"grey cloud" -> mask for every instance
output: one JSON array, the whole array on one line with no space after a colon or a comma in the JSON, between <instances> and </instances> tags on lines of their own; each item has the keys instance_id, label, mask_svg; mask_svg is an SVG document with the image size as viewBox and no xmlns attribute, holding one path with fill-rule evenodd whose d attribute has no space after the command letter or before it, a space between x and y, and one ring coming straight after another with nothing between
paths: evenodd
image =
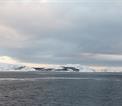
<instances>
[{"instance_id":1,"label":"grey cloud","mask_svg":"<svg viewBox=\"0 0 122 106\"><path fill-rule=\"evenodd\" d=\"M83 58L79 58L81 53L105 54L109 54L113 53L118 54L122 54L122 44L121 42L122 38L121 34L122 34L121 28L122 26L122 22L121 18L122 14L120 6L119 1L111 1L112 4L108 3L108 4L101 0L97 1L92 1L93 3L87 0L88 5L83 3L77 4L79 3L74 3L70 4L66 3L62 4L58 3L54 4L40 4L40 6L36 4L31 4L28 6L21 6L17 4L12 4L15 6L2 6L0 9L0 35L1 38L0 43L1 51L0 55L5 54L15 58L24 62L47 63L76 63L89 64L91 63L102 64L105 62L105 64L117 64L121 65L120 61L104 61L99 59L92 59L92 60L87 57ZM87 2L82 0L77 2ZM101 1L103 3L101 6ZM5 31L2 28L4 27Z\"/></svg>"}]
</instances>

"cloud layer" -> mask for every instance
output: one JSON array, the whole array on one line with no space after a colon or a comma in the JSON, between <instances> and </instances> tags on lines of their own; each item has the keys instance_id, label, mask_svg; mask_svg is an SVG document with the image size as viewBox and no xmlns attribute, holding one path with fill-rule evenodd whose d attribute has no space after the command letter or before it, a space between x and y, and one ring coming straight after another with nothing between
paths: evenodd
<instances>
[{"instance_id":1,"label":"cloud layer","mask_svg":"<svg viewBox=\"0 0 122 106\"><path fill-rule=\"evenodd\" d=\"M122 65L122 33L121 29L122 27L122 19L121 21L122 13L122 7L121 9L122 4L120 1L116 1L90 0L92 1L86 0L79 0L73 1L75 0L70 1L56 0L51 1L47 0L42 2L38 0L34 2L34 1L23 1L21 4L16 1L7 0L0 2L0 56L9 56L14 58L17 60L24 62L40 63L61 64L71 63L90 64L94 64L117 65Z\"/></svg>"}]
</instances>

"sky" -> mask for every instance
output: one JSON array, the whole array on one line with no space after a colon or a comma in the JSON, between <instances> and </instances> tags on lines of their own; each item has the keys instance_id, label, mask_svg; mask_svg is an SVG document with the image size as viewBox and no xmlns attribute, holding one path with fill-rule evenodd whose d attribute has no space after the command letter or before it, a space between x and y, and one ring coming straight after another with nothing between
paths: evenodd
<instances>
[{"instance_id":1,"label":"sky","mask_svg":"<svg viewBox=\"0 0 122 106\"><path fill-rule=\"evenodd\" d=\"M118 66L122 66L122 6L122 2L119 0L20 0L22 1L16 0L0 0L0 62L5 62L14 63L21 62L19 63L46 64L75 64L98 65L105 65Z\"/></svg>"}]
</instances>

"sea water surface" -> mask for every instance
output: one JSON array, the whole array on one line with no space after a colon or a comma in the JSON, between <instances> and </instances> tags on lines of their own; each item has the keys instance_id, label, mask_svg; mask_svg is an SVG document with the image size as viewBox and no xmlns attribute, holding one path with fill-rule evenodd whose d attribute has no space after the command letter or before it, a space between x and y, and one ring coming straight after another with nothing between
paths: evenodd
<instances>
[{"instance_id":1,"label":"sea water surface","mask_svg":"<svg viewBox=\"0 0 122 106\"><path fill-rule=\"evenodd\" d=\"M58 72L0 72L0 106L122 106L122 73L81 73Z\"/></svg>"}]
</instances>

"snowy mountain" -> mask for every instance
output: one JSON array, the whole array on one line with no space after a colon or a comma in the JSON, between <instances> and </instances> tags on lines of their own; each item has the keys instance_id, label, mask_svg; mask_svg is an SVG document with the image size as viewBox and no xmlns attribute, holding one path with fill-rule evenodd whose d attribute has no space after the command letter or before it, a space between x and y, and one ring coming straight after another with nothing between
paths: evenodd
<instances>
[{"instance_id":1,"label":"snowy mountain","mask_svg":"<svg viewBox=\"0 0 122 106\"><path fill-rule=\"evenodd\" d=\"M103 66L86 66L78 64L67 64L65 65L49 65L45 67L35 68L37 71L49 71L64 72L122 72L122 67L117 67L107 66L109 67L105 66L107 67Z\"/></svg>"},{"instance_id":2,"label":"snowy mountain","mask_svg":"<svg viewBox=\"0 0 122 106\"><path fill-rule=\"evenodd\" d=\"M101 66L85 66L78 64L74 64L58 65L48 65L44 67L45 66L41 67L42 66L38 67L32 67L21 65L14 64L10 64L0 63L0 71L4 72L5 71L20 71L24 72L33 71L41 71L39 72L45 71L43 72L47 71L50 72L48 71L53 72L122 72L122 67L109 67L105 66L107 67Z\"/></svg>"},{"instance_id":3,"label":"snowy mountain","mask_svg":"<svg viewBox=\"0 0 122 106\"><path fill-rule=\"evenodd\" d=\"M35 69L33 69L33 68L22 65L11 64L1 63L0 64L0 71L4 72L5 71L25 71L23 72L31 71L35 71Z\"/></svg>"},{"instance_id":4,"label":"snowy mountain","mask_svg":"<svg viewBox=\"0 0 122 106\"><path fill-rule=\"evenodd\" d=\"M118 67L108 66L91 66L90 68L94 69L96 73L97 72L122 72L122 67Z\"/></svg>"},{"instance_id":5,"label":"snowy mountain","mask_svg":"<svg viewBox=\"0 0 122 106\"><path fill-rule=\"evenodd\" d=\"M34 68L33 66L33 68L38 71L50 71L63 72L95 72L95 70L93 70L93 69L89 67L76 64L69 64L65 65L49 65L45 67L38 68Z\"/></svg>"}]
</instances>

